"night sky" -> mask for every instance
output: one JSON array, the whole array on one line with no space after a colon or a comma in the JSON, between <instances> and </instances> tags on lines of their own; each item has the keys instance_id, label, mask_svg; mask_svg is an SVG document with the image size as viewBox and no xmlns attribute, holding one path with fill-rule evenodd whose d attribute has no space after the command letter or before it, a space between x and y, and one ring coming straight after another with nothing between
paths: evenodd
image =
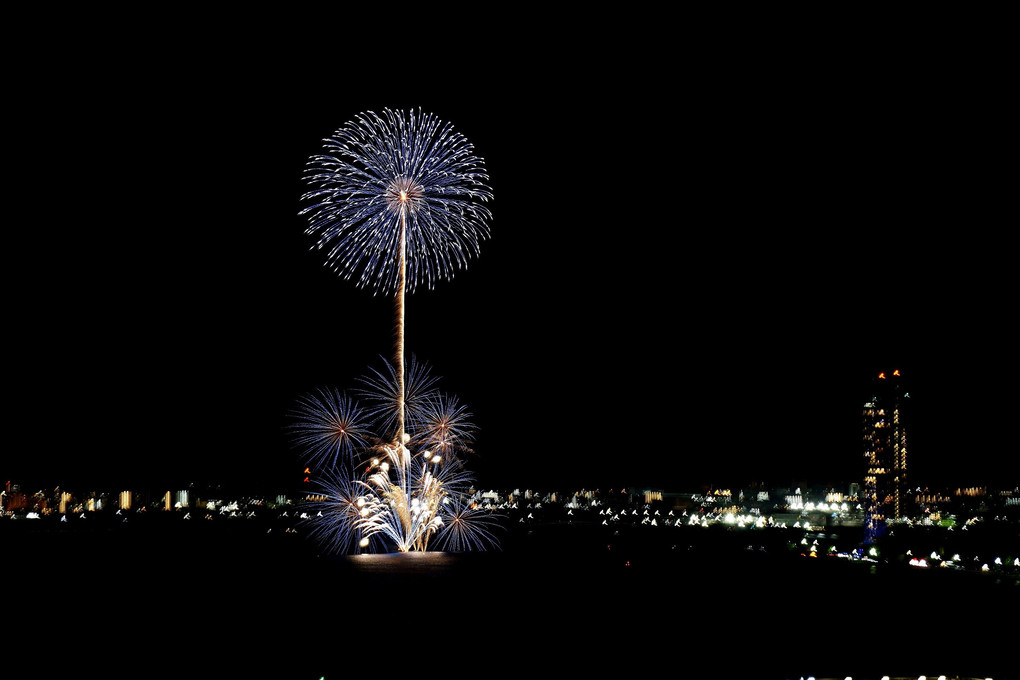
<instances>
[{"instance_id":1,"label":"night sky","mask_svg":"<svg viewBox=\"0 0 1020 680\"><path fill-rule=\"evenodd\" d=\"M311 68L301 58L248 57L214 49L188 60L157 53L86 52L16 77L6 98L16 121L7 129L20 173L6 195L6 432L0 474L38 484L157 484L189 480L289 487L301 472L284 432L295 398L319 386L347 387L392 352L394 304L328 272L303 230L301 170L326 137L360 111L419 106L454 124L486 161L494 192L492 238L456 278L407 298L407 344L473 412L481 433L470 465L484 487L742 486L750 482L840 484L861 478L860 410L876 372L899 367L912 393L911 467L916 479L956 484L1020 482L1013 429L1017 383L1014 218L1004 169L1005 94L995 72L959 55L765 53L672 60L641 53L587 55L536 47L528 59L508 59L480 50L445 74L423 69L397 81L372 70Z\"/></svg>"}]
</instances>

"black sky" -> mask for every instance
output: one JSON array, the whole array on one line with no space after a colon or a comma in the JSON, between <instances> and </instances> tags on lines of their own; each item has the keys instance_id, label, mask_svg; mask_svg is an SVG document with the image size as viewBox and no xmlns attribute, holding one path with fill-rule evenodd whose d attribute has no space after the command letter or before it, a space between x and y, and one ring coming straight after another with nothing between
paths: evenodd
<instances>
[{"instance_id":1,"label":"black sky","mask_svg":"<svg viewBox=\"0 0 1020 680\"><path fill-rule=\"evenodd\" d=\"M442 386L468 402L481 430L474 467L483 486L743 485L749 481L841 483L859 478L859 410L875 372L899 366L914 398L913 461L918 478L955 483L1020 481L1011 426L1016 403L1015 262L1006 157L1013 133L1003 84L987 55L940 49L798 51L764 43L754 49L669 58L637 52L585 55L546 47L523 54L479 51L446 72L381 77L381 66L362 72L293 54L279 58L212 49L184 59L181 52L88 50L16 78L9 99L17 122L9 129L20 173L8 202L7 280L8 434L0 472L40 483L160 483L166 478L291 485L298 470L283 432L296 396L320 386L346 387L391 352L393 304L328 273L303 232L301 171L324 138L360 111L420 106L453 123L485 158L494 191L492 237L466 271L407 302L407 348L443 376Z\"/></svg>"}]
</instances>

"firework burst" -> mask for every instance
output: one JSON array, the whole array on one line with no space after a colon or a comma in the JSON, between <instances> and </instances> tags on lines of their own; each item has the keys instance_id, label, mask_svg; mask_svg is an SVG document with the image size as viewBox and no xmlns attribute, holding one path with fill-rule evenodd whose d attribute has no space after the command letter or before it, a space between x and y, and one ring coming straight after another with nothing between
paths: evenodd
<instances>
[{"instance_id":1,"label":"firework burst","mask_svg":"<svg viewBox=\"0 0 1020 680\"><path fill-rule=\"evenodd\" d=\"M465 267L469 258L478 254L481 241L489 237L490 212L484 203L493 198L484 164L465 137L430 113L383 110L382 114L362 112L324 141L323 153L311 157L303 177L310 188L301 199L309 204L300 213L309 217L308 234L318 237L314 248L326 251L326 262L336 273L382 293L396 293L403 288L400 257L406 257L406 288L409 293L422 284L432 287L437 280L451 278L456 270Z\"/></svg>"},{"instance_id":2,"label":"firework burst","mask_svg":"<svg viewBox=\"0 0 1020 680\"><path fill-rule=\"evenodd\" d=\"M371 547L371 539L363 535L359 521L363 504L361 500L364 490L351 468L330 468L317 479L318 491L310 496L307 505L307 514L311 516L304 522L310 537L317 542L328 552L342 554L354 554Z\"/></svg>"},{"instance_id":3,"label":"firework burst","mask_svg":"<svg viewBox=\"0 0 1020 680\"><path fill-rule=\"evenodd\" d=\"M476 430L466 406L460 404L456 396L436 392L422 406L419 424L413 441L421 449L432 452L434 456L440 459L454 459L462 453L471 453L470 447Z\"/></svg>"},{"instance_id":4,"label":"firework burst","mask_svg":"<svg viewBox=\"0 0 1020 680\"><path fill-rule=\"evenodd\" d=\"M365 448L371 435L367 428L368 417L353 399L336 390L327 388L300 397L292 413L294 421L290 428L294 443L304 454L304 458L309 465L324 468L334 467L340 461L353 459L355 452Z\"/></svg>"},{"instance_id":5,"label":"firework burst","mask_svg":"<svg viewBox=\"0 0 1020 680\"><path fill-rule=\"evenodd\" d=\"M402 382L397 366L387 362L381 370L369 367L370 373L358 379L359 388L355 392L365 403L365 414L373 423L375 430L382 438L395 441L398 433L401 429L401 417L403 417L405 429L416 430L422 421L426 420L429 413L429 404L436 398L437 392L435 386L439 379L432 375L430 367L413 356L406 368L406 374Z\"/></svg>"},{"instance_id":6,"label":"firework burst","mask_svg":"<svg viewBox=\"0 0 1020 680\"><path fill-rule=\"evenodd\" d=\"M498 544L495 534L500 527L496 516L490 511L460 496L451 495L444 499L446 506L444 524L437 537L437 547L443 551L462 552L474 550L483 551L489 547Z\"/></svg>"},{"instance_id":7,"label":"firework burst","mask_svg":"<svg viewBox=\"0 0 1020 680\"><path fill-rule=\"evenodd\" d=\"M325 464L325 470L312 473L320 487L312 497L312 535L328 552L355 553L374 547L391 548L401 552L429 550L430 546L457 551L497 545L492 528L498 524L498 517L464 500L470 496L473 479L463 464L462 454L469 453L475 429L466 407L455 397L440 392L427 365L415 362L408 393L416 398L410 400L405 440L401 443L389 437L400 394L393 385L394 369L391 365L362 379L360 393L371 406L364 409L338 391L323 391L301 398L294 414L296 418L294 443L305 450L305 458ZM372 436L370 422L375 424L382 436ZM339 437L339 423L343 423L344 433Z\"/></svg>"}]
</instances>

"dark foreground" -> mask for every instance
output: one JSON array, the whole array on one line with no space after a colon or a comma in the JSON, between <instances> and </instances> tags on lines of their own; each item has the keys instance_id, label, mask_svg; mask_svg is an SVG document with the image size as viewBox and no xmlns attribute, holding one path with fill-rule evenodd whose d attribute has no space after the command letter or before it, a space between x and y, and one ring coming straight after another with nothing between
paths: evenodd
<instances>
[{"instance_id":1,"label":"dark foreground","mask_svg":"<svg viewBox=\"0 0 1020 680\"><path fill-rule=\"evenodd\" d=\"M939 677L1010 677L1020 591L1015 582L984 574L949 573L800 556L768 550L749 550L743 533L673 534L668 541L635 528L620 534L599 526L551 525L517 528L506 535L502 552L322 558L303 537L252 523L193 525L162 529L28 530L7 522L3 528L4 662L42 671L37 677L119 677L340 679L355 676L550 677L801 678Z\"/></svg>"}]
</instances>

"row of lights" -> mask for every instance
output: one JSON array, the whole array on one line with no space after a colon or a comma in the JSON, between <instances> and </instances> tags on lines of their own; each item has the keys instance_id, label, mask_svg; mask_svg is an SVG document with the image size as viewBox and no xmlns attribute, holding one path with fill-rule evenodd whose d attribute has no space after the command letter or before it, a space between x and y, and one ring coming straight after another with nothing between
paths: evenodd
<instances>
[{"instance_id":1,"label":"row of lights","mask_svg":"<svg viewBox=\"0 0 1020 680\"><path fill-rule=\"evenodd\" d=\"M815 680L814 676L808 676L807 678L801 677L800 680ZM917 680L928 680L927 676L923 675L919 675ZM937 680L947 680L947 676L943 675L939 675ZM881 680L891 680L889 676L882 676ZM846 676L845 680L853 680L852 676ZM994 680L991 678L985 678L985 680Z\"/></svg>"}]
</instances>

